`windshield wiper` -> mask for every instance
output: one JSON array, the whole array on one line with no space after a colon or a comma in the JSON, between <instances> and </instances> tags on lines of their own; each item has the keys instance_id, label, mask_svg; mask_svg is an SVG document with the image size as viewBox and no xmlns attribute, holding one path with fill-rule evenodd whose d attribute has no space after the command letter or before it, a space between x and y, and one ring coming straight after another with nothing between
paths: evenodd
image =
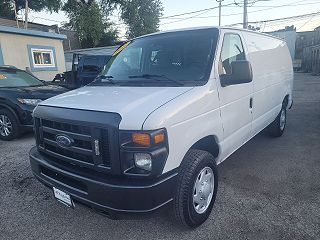
<instances>
[{"instance_id":1,"label":"windshield wiper","mask_svg":"<svg viewBox=\"0 0 320 240\"><path fill-rule=\"evenodd\" d=\"M183 84L184 86L184 83L178 80L173 79L169 78L165 75L149 74L144 74L140 75L136 75L128 76L128 77L133 79L134 78L142 78L149 79L157 81L162 81L156 78L163 78L167 80L168 81L173 82L177 84L182 86Z\"/></svg>"},{"instance_id":2,"label":"windshield wiper","mask_svg":"<svg viewBox=\"0 0 320 240\"><path fill-rule=\"evenodd\" d=\"M97 77L96 77L95 81L93 81L90 85L94 84L93 85L97 84L106 83L116 84L117 83L113 80L111 80L115 77L111 76L107 76L101 75ZM99 80L101 81L96 81Z\"/></svg>"}]
</instances>

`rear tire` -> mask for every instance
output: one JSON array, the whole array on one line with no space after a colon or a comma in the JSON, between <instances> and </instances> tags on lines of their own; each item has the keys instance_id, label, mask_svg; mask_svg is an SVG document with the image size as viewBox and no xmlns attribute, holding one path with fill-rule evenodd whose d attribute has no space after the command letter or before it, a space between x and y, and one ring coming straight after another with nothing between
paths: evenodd
<instances>
[{"instance_id":1,"label":"rear tire","mask_svg":"<svg viewBox=\"0 0 320 240\"><path fill-rule=\"evenodd\" d=\"M0 109L0 139L5 141L9 141L14 139L18 137L20 135L20 131L18 123L18 121L14 115L9 111L5 109Z\"/></svg>"},{"instance_id":2,"label":"rear tire","mask_svg":"<svg viewBox=\"0 0 320 240\"><path fill-rule=\"evenodd\" d=\"M216 197L218 185L218 173L214 157L206 151L190 149L186 155L180 167L177 188L173 203L175 217L178 222L187 227L191 228L195 228L199 226L207 220L212 210Z\"/></svg>"},{"instance_id":3,"label":"rear tire","mask_svg":"<svg viewBox=\"0 0 320 240\"><path fill-rule=\"evenodd\" d=\"M280 112L275 120L268 126L268 130L269 134L273 137L281 137L283 134L286 126L287 114L286 108L287 107L283 106Z\"/></svg>"}]
</instances>

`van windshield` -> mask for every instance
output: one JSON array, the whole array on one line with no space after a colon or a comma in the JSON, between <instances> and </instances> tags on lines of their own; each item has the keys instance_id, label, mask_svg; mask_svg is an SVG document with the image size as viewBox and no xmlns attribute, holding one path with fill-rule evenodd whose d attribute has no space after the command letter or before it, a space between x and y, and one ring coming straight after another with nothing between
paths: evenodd
<instances>
[{"instance_id":1,"label":"van windshield","mask_svg":"<svg viewBox=\"0 0 320 240\"><path fill-rule=\"evenodd\" d=\"M91 85L109 84L130 85L144 85L148 84L160 86L165 85L181 86L182 85L204 85L208 80L212 66L218 35L218 30L214 28L208 29L194 30L166 33L143 37L128 42L117 50L107 64L101 74Z\"/></svg>"}]
</instances>

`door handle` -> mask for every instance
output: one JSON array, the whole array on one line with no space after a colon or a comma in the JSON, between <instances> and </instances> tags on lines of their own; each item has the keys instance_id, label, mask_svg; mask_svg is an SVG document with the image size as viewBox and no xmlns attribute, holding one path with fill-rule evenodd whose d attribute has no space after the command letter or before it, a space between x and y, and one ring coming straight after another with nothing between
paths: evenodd
<instances>
[{"instance_id":1,"label":"door handle","mask_svg":"<svg viewBox=\"0 0 320 240\"><path fill-rule=\"evenodd\" d=\"M249 106L251 110L253 107L253 98L251 96Z\"/></svg>"}]
</instances>

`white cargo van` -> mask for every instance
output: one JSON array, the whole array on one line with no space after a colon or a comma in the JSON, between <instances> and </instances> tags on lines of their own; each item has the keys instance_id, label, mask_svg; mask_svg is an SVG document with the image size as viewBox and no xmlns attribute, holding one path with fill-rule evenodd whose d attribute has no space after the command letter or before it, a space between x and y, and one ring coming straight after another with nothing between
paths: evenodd
<instances>
[{"instance_id":1,"label":"white cargo van","mask_svg":"<svg viewBox=\"0 0 320 240\"><path fill-rule=\"evenodd\" d=\"M30 151L30 159L33 173L43 183L54 190L55 197L66 205L74 206L73 201L83 203L97 210L111 215L129 213L135 214L152 212L167 204L172 204L177 219L186 226L197 227L207 219L211 212L216 196L218 185L217 165L266 127L273 136L280 137L284 131L286 124L286 112L292 105L293 68L289 52L285 42L269 35L236 29L209 27L156 33L131 40L116 51L99 77L90 85L55 97L40 103L34 112L37 146Z\"/></svg>"}]
</instances>

